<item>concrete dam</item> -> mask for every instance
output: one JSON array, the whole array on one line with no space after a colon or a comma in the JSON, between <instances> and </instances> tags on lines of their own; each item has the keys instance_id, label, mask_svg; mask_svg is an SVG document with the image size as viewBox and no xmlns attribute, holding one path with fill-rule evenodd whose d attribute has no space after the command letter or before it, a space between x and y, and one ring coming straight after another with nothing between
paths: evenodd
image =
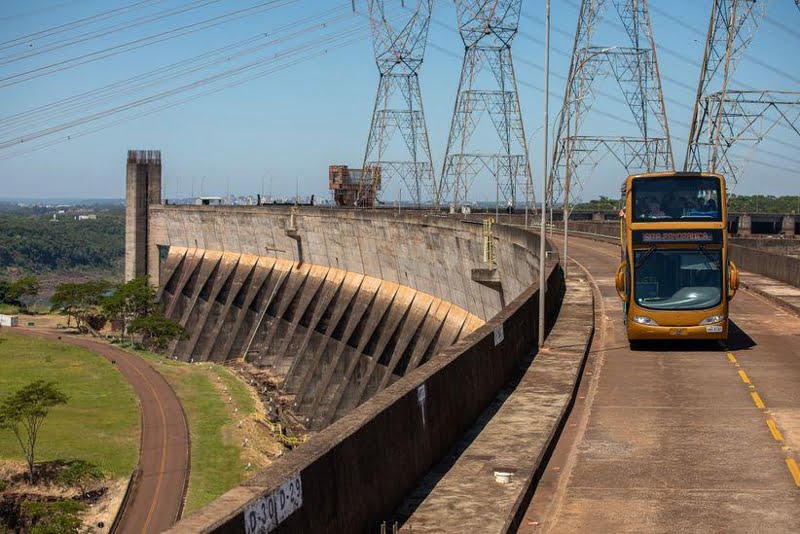
<instances>
[{"instance_id":1,"label":"concrete dam","mask_svg":"<svg viewBox=\"0 0 800 534\"><path fill-rule=\"evenodd\" d=\"M496 421L508 421L540 451L532 457L513 458L525 448L489 447L488 454L480 443L499 434L493 423L475 442L476 452L465 455L474 489L443 482L438 502L450 502L452 492L462 495L460 501L481 500L495 469L513 468L516 481L490 499L496 523L517 522L530 482L570 403L592 334L592 295L582 279L569 291L554 245L545 241L544 323L550 345L539 350L539 235L520 226L485 224L482 217L416 211L325 209L310 207L169 205L161 202L159 153L133 151L129 154L126 223L126 278L145 276L156 286L166 314L186 327L188 336L169 347L170 355L185 361L223 362L242 358L276 377L283 396L290 397L292 415L317 432L305 443L274 460L271 465L174 526L174 532L366 531L397 515L406 499L416 500L426 474L444 469L461 439L485 428L482 419L502 405ZM425 505L412 520L418 526L426 521L432 507Z\"/></svg>"},{"instance_id":2,"label":"concrete dam","mask_svg":"<svg viewBox=\"0 0 800 534\"><path fill-rule=\"evenodd\" d=\"M497 240L497 268L485 268L483 227L474 221L388 212L363 213L312 209L295 210L259 207L229 206L224 207L152 205L149 210L149 238L151 250L157 251L147 271L156 277L166 315L185 326L189 336L171 345L170 354L182 360L222 362L242 357L258 367L270 370L282 380L282 393L294 396L294 413L309 429L322 429L437 354L470 334L537 279L537 262L521 245Z\"/></svg>"}]
</instances>

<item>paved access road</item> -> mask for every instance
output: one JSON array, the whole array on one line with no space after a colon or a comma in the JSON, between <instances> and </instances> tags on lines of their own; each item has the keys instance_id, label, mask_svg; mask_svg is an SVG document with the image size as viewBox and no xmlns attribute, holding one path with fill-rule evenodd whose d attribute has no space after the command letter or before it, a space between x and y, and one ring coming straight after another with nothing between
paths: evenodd
<instances>
[{"instance_id":1,"label":"paved access road","mask_svg":"<svg viewBox=\"0 0 800 534\"><path fill-rule=\"evenodd\" d=\"M800 532L800 362L800 319L749 293L740 290L732 304L732 319L736 326L726 348L704 345L657 344L635 352L629 349L613 280L619 257L618 246L571 237L569 255L589 271L598 291L595 339L574 407L521 525L522 532Z\"/></svg>"},{"instance_id":2,"label":"paved access road","mask_svg":"<svg viewBox=\"0 0 800 534\"><path fill-rule=\"evenodd\" d=\"M111 345L89 339L36 330L14 329L20 332L52 340L57 340L92 351L115 363L124 377L132 386L140 401L142 420L140 455L140 477L123 513L118 532L125 533L155 533L163 531L176 522L180 513L189 470L189 441L187 424L179 400L172 389L163 377L141 358Z\"/></svg>"}]
</instances>

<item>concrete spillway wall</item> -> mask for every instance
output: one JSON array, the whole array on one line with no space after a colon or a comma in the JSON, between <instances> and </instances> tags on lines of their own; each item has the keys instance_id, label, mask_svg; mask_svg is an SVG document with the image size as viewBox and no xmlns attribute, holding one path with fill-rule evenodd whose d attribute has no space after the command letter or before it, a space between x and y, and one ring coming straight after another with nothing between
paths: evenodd
<instances>
[{"instance_id":1,"label":"concrete spillway wall","mask_svg":"<svg viewBox=\"0 0 800 534\"><path fill-rule=\"evenodd\" d=\"M471 222L413 214L351 212L309 209L292 214L289 210L259 207L155 206L149 208L150 251L148 271L158 281L166 315L184 325L190 335L170 346L171 355L186 361L222 361L242 357L260 367L270 369L282 380L282 393L294 396L293 411L312 429L322 429L472 332L535 280L538 267L521 241L496 238L497 268L491 275L493 285L472 281L472 269L484 268L482 227Z\"/></svg>"},{"instance_id":2,"label":"concrete spillway wall","mask_svg":"<svg viewBox=\"0 0 800 534\"><path fill-rule=\"evenodd\" d=\"M481 226L453 219L366 212L302 212L296 223L297 233L286 231L286 214L265 212L263 221L274 221L270 227L258 223L257 208L220 210L158 207L152 209L156 239L186 247L222 248L221 238L197 233L232 227L247 228L247 249L241 241L223 243L226 250L249 253L276 247L281 261L306 261L315 266L335 267L394 283L436 297L486 322L441 351L426 364L417 367L312 437L311 441L278 459L267 469L176 525L175 532L254 532L274 526L279 532L359 532L376 527L381 519L389 516L418 481L471 425L536 348L538 331L538 236L518 227L495 226L494 241L498 265L492 276L474 276L473 269L483 268ZM564 288L557 255L548 244L545 303L547 324L551 324L559 309ZM237 213L248 214L246 227ZM302 237L295 245L293 234Z\"/></svg>"},{"instance_id":3,"label":"concrete spillway wall","mask_svg":"<svg viewBox=\"0 0 800 534\"><path fill-rule=\"evenodd\" d=\"M527 249L527 244L504 233L503 226L496 227L495 238L498 277L502 280L503 293L471 280L471 269L483 266L483 247L480 224L464 223L460 219L381 211L354 211L301 208L296 218L295 229L289 229L291 215L289 209L235 206L177 206L151 205L149 211L149 250L156 250L161 246L163 262L166 246L269 257L361 274L401 285L440 298L486 321L523 291L537 277L538 265ZM148 258L148 273L159 273L159 256L151 253Z\"/></svg>"},{"instance_id":4,"label":"concrete spillway wall","mask_svg":"<svg viewBox=\"0 0 800 534\"><path fill-rule=\"evenodd\" d=\"M183 324L191 335L173 344L170 354L185 361L225 361L243 356L258 367L270 369L283 380L282 393L294 395L293 412L303 418L306 425L316 429L323 428L415 368L485 322L460 308L426 293L372 277L328 267L228 252L209 251L172 246L161 269L161 297L167 316Z\"/></svg>"}]
</instances>

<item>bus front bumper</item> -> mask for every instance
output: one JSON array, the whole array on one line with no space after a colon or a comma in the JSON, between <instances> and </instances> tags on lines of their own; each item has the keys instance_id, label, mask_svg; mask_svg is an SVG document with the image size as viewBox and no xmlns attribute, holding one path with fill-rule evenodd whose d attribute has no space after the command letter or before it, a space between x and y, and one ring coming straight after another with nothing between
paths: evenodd
<instances>
[{"instance_id":1,"label":"bus front bumper","mask_svg":"<svg viewBox=\"0 0 800 534\"><path fill-rule=\"evenodd\" d=\"M722 340L727 339L728 333L728 327L727 322L708 325L696 326L651 326L630 322L628 323L628 338L631 340L655 340L678 339L695 339Z\"/></svg>"}]
</instances>

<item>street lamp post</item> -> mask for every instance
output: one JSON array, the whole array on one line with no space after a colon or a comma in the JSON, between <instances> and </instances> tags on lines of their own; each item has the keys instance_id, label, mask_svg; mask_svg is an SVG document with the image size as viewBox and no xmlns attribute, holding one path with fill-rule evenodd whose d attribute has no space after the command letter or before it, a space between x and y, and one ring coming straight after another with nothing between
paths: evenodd
<instances>
[{"instance_id":1,"label":"street lamp post","mask_svg":"<svg viewBox=\"0 0 800 534\"><path fill-rule=\"evenodd\" d=\"M541 209L539 263L539 287L538 346L542 347L544 343L545 313L545 294L546 234L546 196L547 192L546 181L548 162L549 88L549 63L550 29L550 0L546 1L545 32L545 61L544 66L545 78L544 95L543 146L543 169L541 193L542 211Z\"/></svg>"},{"instance_id":2,"label":"street lamp post","mask_svg":"<svg viewBox=\"0 0 800 534\"><path fill-rule=\"evenodd\" d=\"M570 197L569 199L571 180L571 144L570 127L571 115L567 119L567 135L565 141L565 184L563 208L563 212L562 216L564 225L563 234L564 243L563 262L562 266L565 280L568 272L568 225L570 209ZM587 61L599 55L607 53L618 47L614 46L595 51L582 59L575 69L573 76L584 66ZM562 107L561 114L569 106L576 104L586 96L582 95L569 101L566 105Z\"/></svg>"}]
</instances>

